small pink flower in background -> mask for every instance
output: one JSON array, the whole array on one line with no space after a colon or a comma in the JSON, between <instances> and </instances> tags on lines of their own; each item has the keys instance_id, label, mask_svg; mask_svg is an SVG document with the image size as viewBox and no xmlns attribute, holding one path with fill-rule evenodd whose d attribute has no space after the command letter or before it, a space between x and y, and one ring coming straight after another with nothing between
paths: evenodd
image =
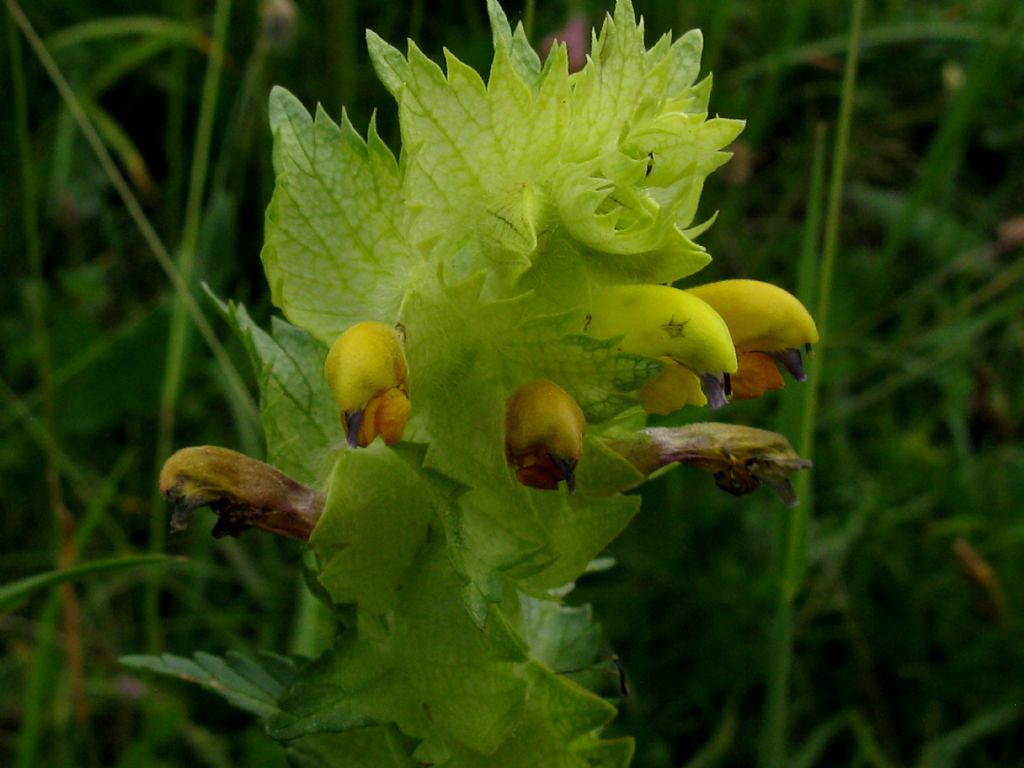
<instances>
[{"instance_id":1,"label":"small pink flower in background","mask_svg":"<svg viewBox=\"0 0 1024 768\"><path fill-rule=\"evenodd\" d=\"M548 36L542 41L539 47L539 52L542 58L546 56L556 40L565 43L567 47L569 72L575 72L583 68L585 64L590 40L590 27L585 14L577 14L570 17L562 28Z\"/></svg>"}]
</instances>

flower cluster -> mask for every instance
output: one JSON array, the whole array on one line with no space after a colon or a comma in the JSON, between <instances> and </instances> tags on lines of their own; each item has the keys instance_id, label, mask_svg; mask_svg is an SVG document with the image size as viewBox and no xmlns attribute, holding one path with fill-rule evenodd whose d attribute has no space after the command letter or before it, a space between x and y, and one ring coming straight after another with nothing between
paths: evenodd
<instances>
[{"instance_id":1,"label":"flower cluster","mask_svg":"<svg viewBox=\"0 0 1024 768\"><path fill-rule=\"evenodd\" d=\"M805 467L781 436L722 425L671 434L642 430L646 412L666 413L688 405L720 408L732 397L754 397L783 384L776 363L801 380L800 350L817 340L814 322L798 300L770 284L738 279L683 289L670 285L699 271L711 258L694 240L712 221L694 223L704 178L729 158L724 149L743 129L740 121L708 117L711 77L698 80L701 33L662 37L649 49L630 2L621 0L594 39L586 65L571 73L565 45L555 44L542 63L519 26L514 33L496 0L488 2L496 52L487 81L447 51L444 72L411 42L406 55L369 32L368 45L376 71L398 103L403 152L397 160L371 126L365 141L343 115L339 126L320 109L313 118L288 92L275 88L270 103L277 185L267 213L263 260L275 303L289 320L264 333L238 305L224 307L250 348L259 374L269 459L282 473L250 461L237 461L245 488L208 476L207 467L233 465L220 451L183 452L169 462L161 482L171 498L184 497L183 510L208 503L230 516L225 533L253 525L308 540L316 556L316 590L344 620L345 630L325 657L297 669L264 715L270 733L301 752L356 755L345 765L530 766L624 766L632 754L631 740L601 738L600 730L616 713L612 704L565 673L595 664L599 644L587 610L565 608L559 599L639 510L638 496L622 494L663 464L683 460L713 472L722 488L745 493L764 481L787 493L786 473ZM262 523L268 497L279 514Z\"/></svg>"}]
</instances>

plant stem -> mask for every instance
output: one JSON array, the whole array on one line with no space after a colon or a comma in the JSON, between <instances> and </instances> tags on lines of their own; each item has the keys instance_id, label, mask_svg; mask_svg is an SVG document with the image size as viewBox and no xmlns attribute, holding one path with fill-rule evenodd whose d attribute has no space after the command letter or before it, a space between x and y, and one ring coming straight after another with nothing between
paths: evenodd
<instances>
[{"instance_id":1,"label":"plant stem","mask_svg":"<svg viewBox=\"0 0 1024 768\"><path fill-rule=\"evenodd\" d=\"M23 711L17 734L14 764L15 768L31 768L37 764L39 736L44 712L47 706L47 694L52 692L56 687L53 680L56 664L55 637L60 605L61 587L56 587L43 605L34 639L32 660L28 676L23 688Z\"/></svg>"},{"instance_id":2,"label":"plant stem","mask_svg":"<svg viewBox=\"0 0 1024 768\"><path fill-rule=\"evenodd\" d=\"M47 318L47 294L42 267L42 254L36 209L36 181L33 166L29 134L27 98L19 37L14 24L8 24L9 51L12 74L17 147L19 159L22 195L22 221L30 271L30 288L27 301L36 345L36 363L41 389L44 428L48 436L45 449L45 471L48 499L54 525L55 564L59 568L67 568L74 564L76 553L74 533L75 521L65 503L60 473L59 435L56 423L52 355ZM73 587L66 583L59 591L68 672L70 679L75 717L79 726L85 727L89 721L82 658L79 603Z\"/></svg>"},{"instance_id":3,"label":"plant stem","mask_svg":"<svg viewBox=\"0 0 1024 768\"><path fill-rule=\"evenodd\" d=\"M535 15L535 0L526 0L522 21L525 34L528 40L532 40Z\"/></svg>"},{"instance_id":4,"label":"plant stem","mask_svg":"<svg viewBox=\"0 0 1024 768\"><path fill-rule=\"evenodd\" d=\"M186 161L184 148L185 108L186 95L188 87L189 51L178 47L172 54L167 70L171 73L167 101L167 109L164 125L164 138L163 145L166 161L167 172L163 196L166 201L162 217L165 232L174 232L181 224L181 219ZM183 3L172 3L165 0L164 5L168 16L179 11L183 25L190 16L188 12L190 5Z\"/></svg>"},{"instance_id":5,"label":"plant stem","mask_svg":"<svg viewBox=\"0 0 1024 768\"><path fill-rule=\"evenodd\" d=\"M218 0L214 10L213 33L214 46L207 60L191 167L182 238L177 258L177 268L185 285L189 287L192 281L215 115L231 4L230 0ZM161 401L155 464L158 468L172 451L177 402L187 359L187 345L190 329L185 301L179 292L174 297ZM144 600L144 617L148 651L158 653L161 643L159 620L160 575L156 574L147 579ZM166 538L166 513L164 505L157 499L150 517L149 552L159 552L164 549Z\"/></svg>"},{"instance_id":6,"label":"plant stem","mask_svg":"<svg viewBox=\"0 0 1024 768\"><path fill-rule=\"evenodd\" d=\"M358 85L358 63L357 50L361 40L356 13L356 2L329 4L329 27L332 33L331 38L333 42L331 54L334 74L338 87L339 111L343 108L351 109L354 104Z\"/></svg>"},{"instance_id":7,"label":"plant stem","mask_svg":"<svg viewBox=\"0 0 1024 768\"><path fill-rule=\"evenodd\" d=\"M758 763L763 768L783 768L787 761L789 681L792 664L794 603L804 576L806 553L806 531L811 505L805 482L797 481L803 485L801 495L806 505L788 511L784 517L778 568L778 589L776 611L770 639L765 701ZM823 250L815 313L820 336L817 353L810 362L809 379L805 396L798 451L805 458L813 457L813 435L821 376L823 353L828 337L828 314L838 240L840 208L855 92L864 0L854 0L851 11L848 54L845 65L840 108L830 176Z\"/></svg>"}]
</instances>

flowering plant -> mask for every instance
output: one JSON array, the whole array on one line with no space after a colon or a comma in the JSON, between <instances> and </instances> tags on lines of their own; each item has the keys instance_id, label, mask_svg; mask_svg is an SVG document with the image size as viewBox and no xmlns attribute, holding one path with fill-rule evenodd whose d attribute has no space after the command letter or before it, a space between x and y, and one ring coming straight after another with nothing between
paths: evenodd
<instances>
[{"instance_id":1,"label":"flowering plant","mask_svg":"<svg viewBox=\"0 0 1024 768\"><path fill-rule=\"evenodd\" d=\"M367 43L376 71L398 104L403 150L396 160L371 124L365 141L344 115L338 125L319 108L314 117L283 88L270 95L276 186L267 214L263 261L275 303L287 318L262 331L239 304L221 305L247 344L258 375L269 465L215 447L184 449L169 460L160 479L180 525L200 505L218 512L217 535L253 526L309 542L317 563L313 587L345 625L334 646L319 659L132 657L128 663L197 679L260 716L297 765L396 766L624 766L633 755L630 738L605 739L600 732L616 713L603 679L577 675L599 659L599 639L588 608L562 604L573 583L639 510L639 496L623 494L661 467L681 461L711 471L722 488L741 494L768 482L791 501L788 473L808 465L776 434L710 422L680 429L644 430L645 411L668 412L687 405L717 407L782 385L776 362L801 379L800 348L817 340L813 320L792 296L765 283L740 279L683 290L669 285L700 270L711 258L694 240L712 221L695 222L703 180L729 157L723 150L742 130L741 121L708 117L711 77L698 80L701 33L662 38L649 50L630 2L621 0L593 40L591 56L581 71L569 73L566 46L556 44L542 63L519 26L513 31L496 0L488 0L495 54L487 82L447 51L445 72L410 42L407 56L370 32Z\"/></svg>"}]
</instances>

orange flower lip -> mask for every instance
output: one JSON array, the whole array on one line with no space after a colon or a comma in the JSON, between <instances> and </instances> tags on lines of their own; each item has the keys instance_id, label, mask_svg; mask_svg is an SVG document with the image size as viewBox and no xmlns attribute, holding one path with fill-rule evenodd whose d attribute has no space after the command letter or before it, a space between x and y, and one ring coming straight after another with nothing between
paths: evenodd
<instances>
[{"instance_id":1,"label":"orange flower lip","mask_svg":"<svg viewBox=\"0 0 1024 768\"><path fill-rule=\"evenodd\" d=\"M394 387L378 393L369 400L366 407L343 412L341 418L346 434L347 443L351 447L366 447L379 435L383 437L386 444L390 445L401 439L412 406L403 387Z\"/></svg>"},{"instance_id":2,"label":"orange flower lip","mask_svg":"<svg viewBox=\"0 0 1024 768\"><path fill-rule=\"evenodd\" d=\"M785 383L772 354L756 351L738 353L739 369L732 377L732 394L735 399L755 399L761 397L765 392L783 388Z\"/></svg>"},{"instance_id":3,"label":"orange flower lip","mask_svg":"<svg viewBox=\"0 0 1024 768\"><path fill-rule=\"evenodd\" d=\"M389 446L400 440L411 410L407 384L408 370L404 352L404 334L401 326L391 326L375 321L363 321L349 328L335 340L325 360L324 373L340 411L341 421L349 447L367 447L379 434Z\"/></svg>"}]
</instances>

